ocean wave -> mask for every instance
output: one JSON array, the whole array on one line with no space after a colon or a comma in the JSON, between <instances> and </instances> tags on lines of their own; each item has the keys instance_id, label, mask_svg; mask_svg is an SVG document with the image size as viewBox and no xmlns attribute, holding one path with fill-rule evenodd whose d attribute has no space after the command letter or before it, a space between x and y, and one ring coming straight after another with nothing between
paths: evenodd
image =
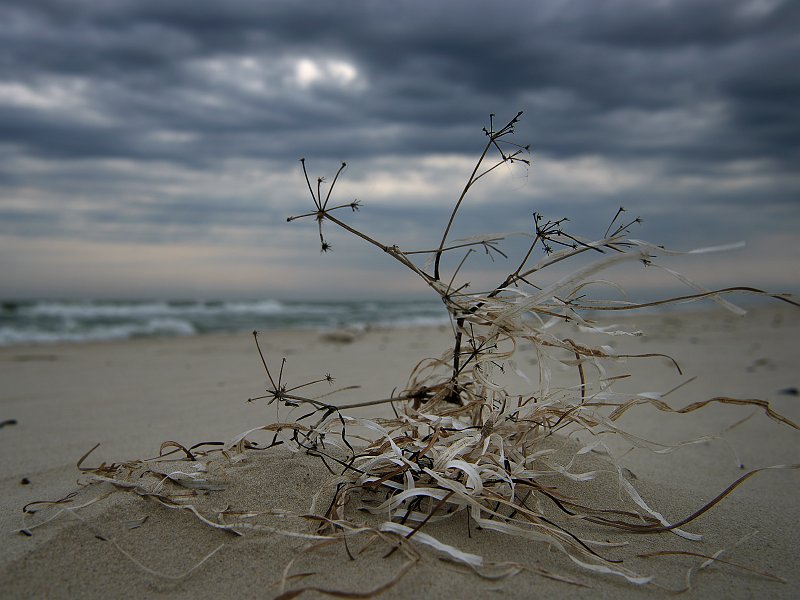
<instances>
[{"instance_id":1,"label":"ocean wave","mask_svg":"<svg viewBox=\"0 0 800 600\"><path fill-rule=\"evenodd\" d=\"M15 311L22 315L89 320L99 318L129 318L178 315L215 315L227 313L276 314L284 311L284 306L278 301L267 300L249 303L154 302L38 302L17 307Z\"/></svg>"},{"instance_id":2,"label":"ocean wave","mask_svg":"<svg viewBox=\"0 0 800 600\"><path fill-rule=\"evenodd\" d=\"M373 325L390 327L438 326L449 322L440 302L397 302L365 301L293 302L270 299L229 301L199 300L147 301L105 301L97 300L75 301L0 301L0 345L29 343L67 342L125 339L133 337L186 335L278 329L326 329L346 327L363 328Z\"/></svg>"},{"instance_id":3,"label":"ocean wave","mask_svg":"<svg viewBox=\"0 0 800 600\"><path fill-rule=\"evenodd\" d=\"M450 321L448 315L442 316L414 316L381 321L378 322L379 325L401 328L424 327L437 327L445 325L449 325Z\"/></svg>"},{"instance_id":4,"label":"ocean wave","mask_svg":"<svg viewBox=\"0 0 800 600\"><path fill-rule=\"evenodd\" d=\"M177 319L153 319L142 323L102 325L80 328L74 326L61 329L48 329L32 327L4 326L0 327L0 346L28 343L82 342L93 341L105 341L127 339L138 337L184 336L197 334L196 328L190 322Z\"/></svg>"}]
</instances>

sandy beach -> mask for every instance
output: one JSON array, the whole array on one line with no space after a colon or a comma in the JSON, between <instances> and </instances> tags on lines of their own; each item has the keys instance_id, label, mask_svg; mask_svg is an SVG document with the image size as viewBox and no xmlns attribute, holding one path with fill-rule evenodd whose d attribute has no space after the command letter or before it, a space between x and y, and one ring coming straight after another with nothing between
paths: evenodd
<instances>
[{"instance_id":1,"label":"sandy beach","mask_svg":"<svg viewBox=\"0 0 800 600\"><path fill-rule=\"evenodd\" d=\"M375 544L350 557L341 544L303 553L304 540L260 531L239 536L205 526L186 512L170 510L132 494L118 493L74 515L67 513L23 536L22 507L29 502L60 499L76 488L78 459L97 443L101 444L86 460L92 465L157 456L162 442L172 439L187 447L205 441L227 442L242 431L276 420L275 406L246 400L263 393L266 379L250 334L97 343L2 347L0 356L0 479L3 491L0 501L0 598L272 598L281 594L281 576L289 574L282 591L311 587L354 592L370 591L398 575L405 558ZM637 572L654 576L654 583L639 587L614 576L590 574L544 545L468 528L463 516L439 523L430 530L441 540L491 561L528 565L513 576L491 581L440 559L442 554L421 546L422 558L381 598L444 597L479 598L667 598L684 585L687 570L705 559L687 555L641 558L639 554L678 549L708 556L728 548L722 558L780 579L717 562L696 574L688 598L795 598L800 595L799 470L777 470L758 473L721 503L685 528L704 537L702 542L688 542L668 533L642 536L611 533L583 523L587 535L629 545L609 550ZM682 375L664 358L630 359L614 368L634 376L619 384L620 389L663 392L691 380L668 397L674 408L716 396L765 399L786 418L800 423L800 363L797 358L800 312L775 302L738 317L717 308L636 317L643 337L611 339L617 351L670 354L682 365ZM800 462L800 433L748 406L713 405L688 415L666 414L645 405L631 410L620 420L623 428L645 438L671 444L725 431L724 436L661 455L637 449L622 459L643 498L671 521L689 515L749 469ZM265 332L260 339L266 355L276 363L286 356L286 380L299 383L333 374L336 386L361 386L330 399L338 404L382 398L404 387L416 362L448 349L451 335L447 327L396 330L378 329L339 338L314 332ZM248 510L308 510L311 496L332 478L318 460L277 449L254 454L227 472L230 486L203 499L210 505ZM516 361L523 370L535 368L535 358L523 347ZM389 407L383 406L352 414L389 416ZM578 378L574 369L555 374L565 385ZM542 577L541 570L560 574L580 585ZM180 576L214 551L198 569ZM725 429L754 413L751 417L726 433ZM310 591L301 597L323 597Z\"/></svg>"}]
</instances>

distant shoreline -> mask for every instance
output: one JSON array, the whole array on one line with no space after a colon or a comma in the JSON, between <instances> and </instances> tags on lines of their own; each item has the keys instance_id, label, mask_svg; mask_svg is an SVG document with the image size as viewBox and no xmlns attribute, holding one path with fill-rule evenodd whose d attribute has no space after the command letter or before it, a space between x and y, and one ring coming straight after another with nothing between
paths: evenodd
<instances>
[{"instance_id":1,"label":"distant shoreline","mask_svg":"<svg viewBox=\"0 0 800 600\"><path fill-rule=\"evenodd\" d=\"M440 301L286 301L266 299L245 301L201 300L0 300L0 346L33 345L138 339L160 339L215 334L233 334L255 330L270 331L314 331L319 332L340 330L363 331L372 328L405 328L449 326L449 317ZM725 311L710 300L697 302L663 305L633 310L585 312L594 319L615 320L674 313ZM746 309L760 309L780 302L757 296L731 295L729 299Z\"/></svg>"},{"instance_id":2,"label":"distant shoreline","mask_svg":"<svg viewBox=\"0 0 800 600\"><path fill-rule=\"evenodd\" d=\"M433 326L449 322L446 313L440 302L423 301L407 302L368 301L332 302L299 301L294 302L267 299L247 301L192 300L154 301L147 300L95 301L52 301L48 300L4 301L0 305L0 346L34 343L66 343L143 338L163 338L200 335L211 333L231 333L256 330L310 330L315 331L345 328L359 330L374 326Z\"/></svg>"}]
</instances>

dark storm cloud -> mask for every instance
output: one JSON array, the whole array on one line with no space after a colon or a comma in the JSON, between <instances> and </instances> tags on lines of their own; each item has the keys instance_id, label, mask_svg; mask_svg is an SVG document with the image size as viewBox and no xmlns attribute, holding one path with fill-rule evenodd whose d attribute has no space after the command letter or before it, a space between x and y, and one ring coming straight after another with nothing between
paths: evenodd
<instances>
[{"instance_id":1,"label":"dark storm cloud","mask_svg":"<svg viewBox=\"0 0 800 600\"><path fill-rule=\"evenodd\" d=\"M312 176L335 169L340 159L352 163L345 181L368 187L371 178L396 169L394 203L379 202L357 217L378 233L389 235L404 225L417 244L432 239L463 179L457 172L450 196L403 185L419 171L436 183L444 171L426 168L426 159L444 155L473 156L482 146L482 129L492 111L504 119L526 110L515 139L534 148L529 186L506 186L489 216L466 210L460 222L468 230L514 230L527 228L532 206L555 217L582 215L587 235L594 235L620 204L643 207L664 218L651 232L694 246L699 239L717 241L755 231L792 231L798 220L800 144L800 85L796 64L800 51L800 3L789 0L529 1L387 2L152 0L4 0L0 10L0 234L110 240L192 240L213 226L239 231L275 231L287 215L308 204L296 159L303 154L312 158ZM691 209L714 215L701 233L680 221ZM631 174L640 176L632 183L616 183ZM595 175L582 173L588 159ZM543 191L530 202L531 189Z\"/></svg>"},{"instance_id":2,"label":"dark storm cloud","mask_svg":"<svg viewBox=\"0 0 800 600\"><path fill-rule=\"evenodd\" d=\"M214 155L292 157L309 151L354 156L380 153L461 152L486 113L530 109L535 147L564 157L580 154L680 156L686 160L722 160L770 156L783 161L796 160L800 129L797 112L798 78L793 60L800 48L795 32L800 20L798 3L784 2L762 12L746 3L696 1L666 2L423 3L235 2L6 2L2 10L3 80L42 84L50 76L85 77L91 107L112 119L108 124L71 123L68 110L56 115L21 109L0 114L3 139L41 155L154 157L189 163ZM352 63L366 83L364 89L319 85L293 90L287 82L292 65L283 61L304 57L315 59L333 57ZM693 115L713 105L719 110L718 121L702 141L688 136L658 141L659 128L644 117L681 109ZM203 61L228 60L253 57L257 69L240 77L263 76L266 93L228 85L197 66ZM192 144L160 145L143 138L160 129L196 135ZM634 128L623 129L626 113L632 113Z\"/></svg>"}]
</instances>

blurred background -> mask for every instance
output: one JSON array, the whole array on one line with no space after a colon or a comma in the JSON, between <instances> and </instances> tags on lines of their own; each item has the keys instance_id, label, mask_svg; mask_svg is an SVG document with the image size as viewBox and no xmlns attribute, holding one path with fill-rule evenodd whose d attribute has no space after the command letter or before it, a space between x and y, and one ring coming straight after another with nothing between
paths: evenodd
<instances>
[{"instance_id":1,"label":"blurred background","mask_svg":"<svg viewBox=\"0 0 800 600\"><path fill-rule=\"evenodd\" d=\"M291 1L3 0L0 4L0 294L0 343L190 333L243 327L385 322L443 322L439 303L416 277L364 242L327 227L332 252L321 254L313 221L285 222L288 216L314 210L298 159L305 156L310 175L332 178L342 161L348 162L331 202L363 202L362 211L341 214L350 224L385 243L410 249L433 248L483 145L490 112L502 123L525 111L512 141L531 146L531 166L501 167L475 187L457 221L453 238L484 232L531 231L533 210L553 220L568 216L570 233L599 238L620 206L643 220L632 236L681 250L745 240L746 248L670 264L709 288L744 284L779 291L800 291L800 69L800 4L790 0L662 0L457 2ZM672 278L637 265L615 275L634 297L649 297L681 289ZM500 282L516 261L494 263L479 253L464 272L475 288ZM518 238L505 247L512 257L523 248Z\"/></svg>"}]
</instances>

